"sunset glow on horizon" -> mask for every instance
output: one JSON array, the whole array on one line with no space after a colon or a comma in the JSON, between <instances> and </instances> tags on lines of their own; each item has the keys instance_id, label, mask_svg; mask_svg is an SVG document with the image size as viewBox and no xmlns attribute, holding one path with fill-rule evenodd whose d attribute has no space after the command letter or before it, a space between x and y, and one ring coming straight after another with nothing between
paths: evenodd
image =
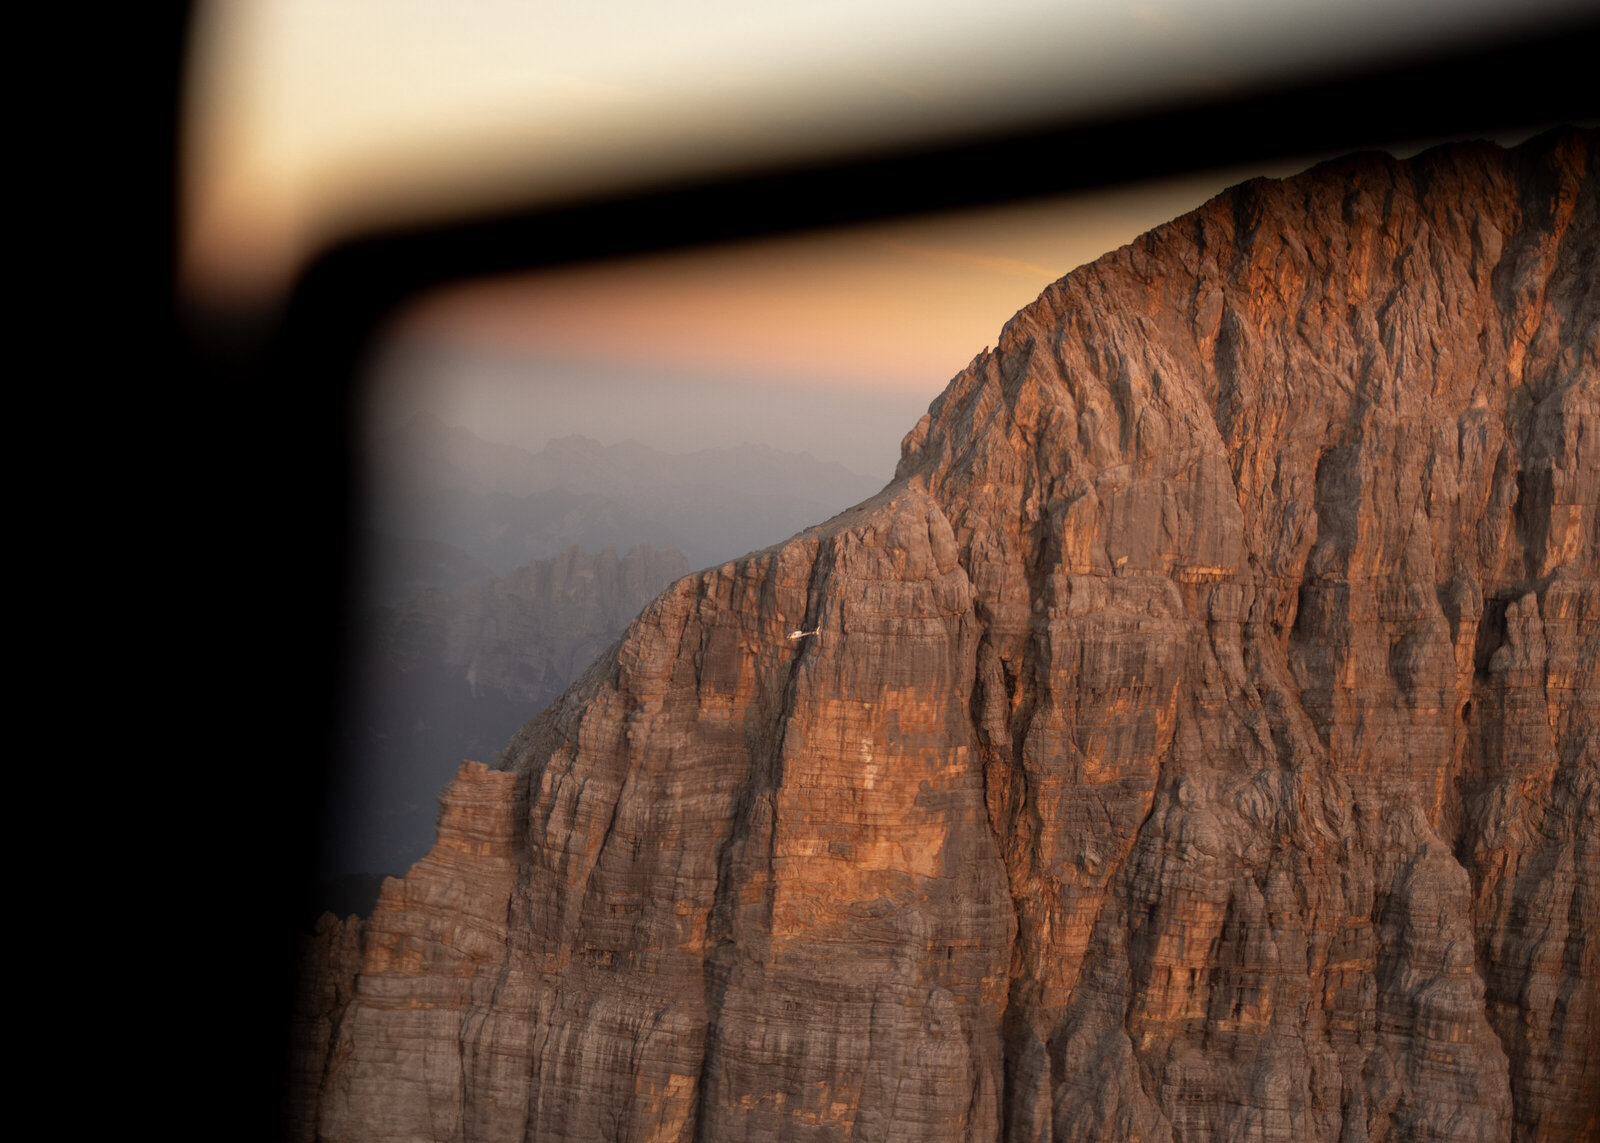
<instances>
[{"instance_id":1,"label":"sunset glow on horizon","mask_svg":"<svg viewBox=\"0 0 1600 1143\"><path fill-rule=\"evenodd\" d=\"M1195 209L1228 187L1257 176L1284 177L1314 165L1315 156L1028 202L494 278L448 286L419 298L390 322L372 395L374 424L390 425L422 411L500 442L534 447L555 436L578 432L610 444L629 438L671 451L742 439L840 461L860 472L891 472L898 441L954 375L996 340L1004 324L1056 279ZM849 407L850 417L824 419L788 410ZM1523 135L1511 132L1497 141L1514 145ZM1393 148L1401 156L1422 148Z\"/></svg>"},{"instance_id":2,"label":"sunset glow on horizon","mask_svg":"<svg viewBox=\"0 0 1600 1143\"><path fill-rule=\"evenodd\" d=\"M443 289L418 301L393 327L394 339L486 348L507 354L618 366L662 367L729 377L760 377L791 383L924 391L942 384L996 337L1002 325L1065 273L1194 208L1233 182L1264 171L1223 172L1049 200L499 278ZM1290 162L1269 173L1289 173L1307 164Z\"/></svg>"},{"instance_id":3,"label":"sunset glow on horizon","mask_svg":"<svg viewBox=\"0 0 1600 1143\"><path fill-rule=\"evenodd\" d=\"M1226 170L1069 196L496 278L441 288L418 299L390 323L369 392L369 431L386 432L420 412L503 443L535 449L554 437L576 433L610 444L632 439L672 453L744 441L811 455L885 478L893 469L900 439L948 382L1051 282L1197 207L1226 187L1255 175L1288 175L1311 163L1300 159L1264 168Z\"/></svg>"},{"instance_id":4,"label":"sunset glow on horizon","mask_svg":"<svg viewBox=\"0 0 1600 1143\"><path fill-rule=\"evenodd\" d=\"M440 0L212 0L197 6L185 134L182 267L187 292L259 304L280 293L307 258L330 243L374 229L484 210L582 201L587 196L959 137L1172 100L1200 98L1297 73L1520 25L1577 9L1574 0L1314 0L1288 7L1269 0L1201 0L1197 3L1007 0L979 5L968 0L821 0L803 7L736 0L690 0L669 6L631 2L602 6L484 0L459 5Z\"/></svg>"},{"instance_id":5,"label":"sunset glow on horizon","mask_svg":"<svg viewBox=\"0 0 1600 1143\"><path fill-rule=\"evenodd\" d=\"M198 7L185 144L182 282L189 299L268 313L307 260L337 241L499 209L548 209L672 184L905 147L1238 90L1301 72L1519 25L1572 8L1572 1L1312 0L1288 10L1271 0L1202 0L1195 4L956 0L822 0L804 9L738 0L692 0L673 6L422 0L213 0ZM893 446L927 402L1051 282L1254 175L1289 175L1320 155L1059 197L581 265L455 286L418 299L390 325L381 371L389 388L379 420L423 409L497 440L531 445L563 431L682 447L738 437L833 457L869 472L893 467ZM825 426L792 410L825 407L849 394L849 423ZM609 419L596 420L578 396L599 394Z\"/></svg>"}]
</instances>

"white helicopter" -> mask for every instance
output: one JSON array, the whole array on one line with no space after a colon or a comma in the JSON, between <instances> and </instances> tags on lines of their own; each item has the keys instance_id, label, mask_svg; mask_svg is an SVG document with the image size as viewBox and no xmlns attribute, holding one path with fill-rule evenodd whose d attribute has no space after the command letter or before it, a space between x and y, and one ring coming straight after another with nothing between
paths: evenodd
<instances>
[{"instance_id":1,"label":"white helicopter","mask_svg":"<svg viewBox=\"0 0 1600 1143\"><path fill-rule=\"evenodd\" d=\"M795 640L815 635L819 635L820 629L820 624L810 630L797 629L791 632L786 638L790 640Z\"/></svg>"}]
</instances>

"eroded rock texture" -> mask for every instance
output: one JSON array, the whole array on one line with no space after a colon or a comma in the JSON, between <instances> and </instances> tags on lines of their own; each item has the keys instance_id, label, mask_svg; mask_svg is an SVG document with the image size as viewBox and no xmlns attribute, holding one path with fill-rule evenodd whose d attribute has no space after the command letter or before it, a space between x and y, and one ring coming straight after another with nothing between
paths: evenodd
<instances>
[{"instance_id":1,"label":"eroded rock texture","mask_svg":"<svg viewBox=\"0 0 1600 1143\"><path fill-rule=\"evenodd\" d=\"M907 439L897 479L879 496L778 546L679 581L636 621L621 645L513 742L507 773L465 767L448 798L439 844L358 931L325 930L321 1055L297 1106L302 1134L331 1140L1145 1140L1579 1140L1600 1132L1600 599L1600 260L1596 136L1569 131L1505 152L1489 145L1449 146L1405 162L1370 154L1239 187L1053 285L953 382Z\"/></svg>"}]
</instances>

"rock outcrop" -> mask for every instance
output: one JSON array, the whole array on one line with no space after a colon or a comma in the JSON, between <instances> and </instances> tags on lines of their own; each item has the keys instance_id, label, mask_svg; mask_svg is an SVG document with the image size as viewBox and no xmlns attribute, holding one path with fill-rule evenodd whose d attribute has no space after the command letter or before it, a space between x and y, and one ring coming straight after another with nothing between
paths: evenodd
<instances>
[{"instance_id":1,"label":"rock outcrop","mask_svg":"<svg viewBox=\"0 0 1600 1143\"><path fill-rule=\"evenodd\" d=\"M371 921L324 922L293 1117L301 1139L358 1140L1459 1141L1596 1139L1600 1130L1600 822L1600 142L1568 130L1505 151L1487 144L1444 146L1405 162L1371 153L1240 186L1052 285L952 382L906 440L896 479L877 497L773 548L680 580L635 621L624 640L511 744L503 771L465 765L446 799L437 848L403 881L389 881Z\"/></svg>"}]
</instances>

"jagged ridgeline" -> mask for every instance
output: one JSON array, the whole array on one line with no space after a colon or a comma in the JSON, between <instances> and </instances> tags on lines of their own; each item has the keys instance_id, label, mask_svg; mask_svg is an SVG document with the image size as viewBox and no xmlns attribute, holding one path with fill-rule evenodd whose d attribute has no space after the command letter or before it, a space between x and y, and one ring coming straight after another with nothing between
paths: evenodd
<instances>
[{"instance_id":1,"label":"jagged ridgeline","mask_svg":"<svg viewBox=\"0 0 1600 1143\"><path fill-rule=\"evenodd\" d=\"M363 922L325 919L309 952L291 1116L297 1138L329 1140L1395 1141L1594 1140L1600 1130L1600 494L1600 149L1594 132L1560 131L1507 151L1485 143L1337 160L1285 181L1250 181L1052 285L953 381L907 438L896 479L876 497L779 545L678 581L636 620L621 643L513 741L503 770L466 764L446 797L436 846Z\"/></svg>"}]
</instances>

